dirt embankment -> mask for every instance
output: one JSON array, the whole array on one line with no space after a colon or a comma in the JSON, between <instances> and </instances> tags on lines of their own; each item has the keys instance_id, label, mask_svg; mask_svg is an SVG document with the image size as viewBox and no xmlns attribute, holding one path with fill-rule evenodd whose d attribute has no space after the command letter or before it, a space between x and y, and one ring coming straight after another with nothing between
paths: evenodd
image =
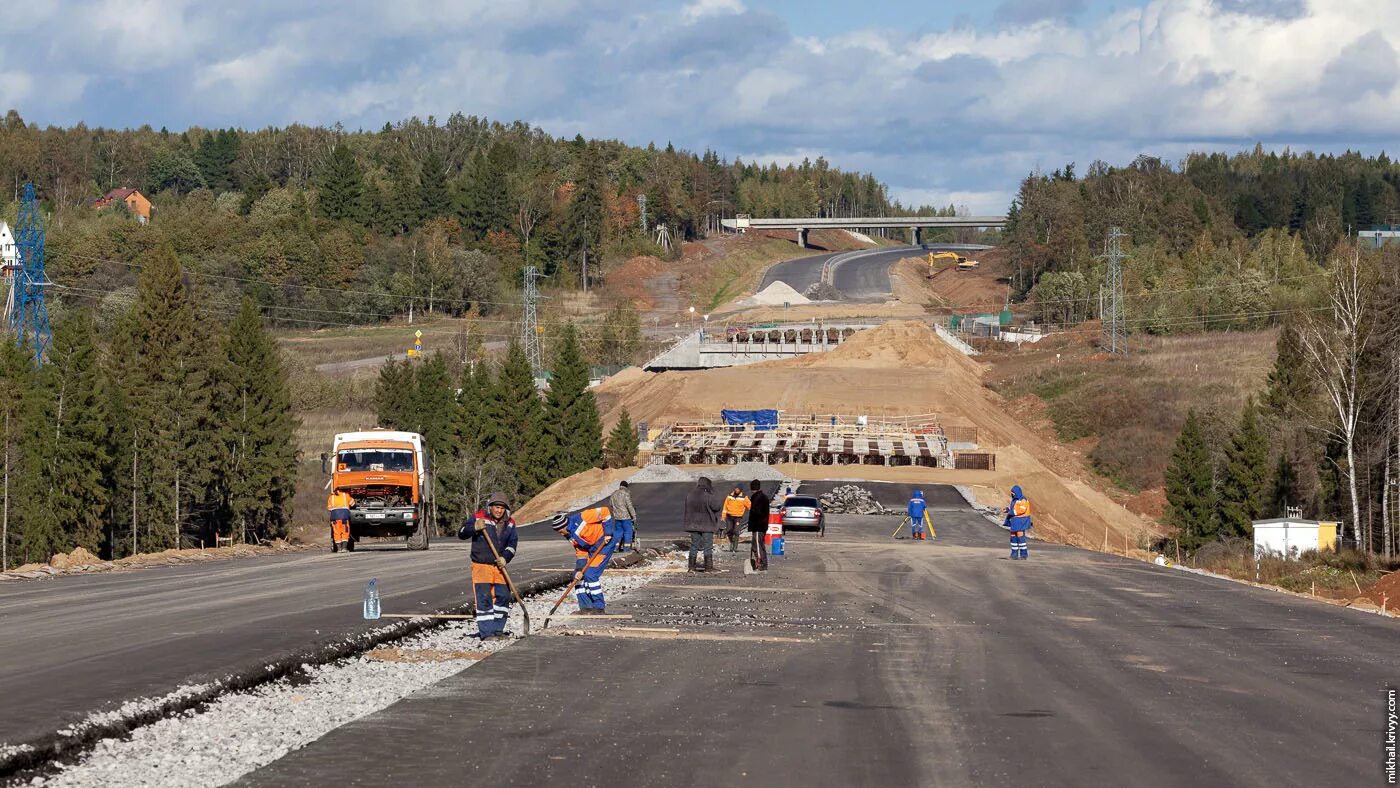
<instances>
[{"instance_id":1,"label":"dirt embankment","mask_svg":"<svg viewBox=\"0 0 1400 788\"><path fill-rule=\"evenodd\" d=\"M37 579L53 575L115 571L266 555L308 549L280 540L264 545L243 544L217 548L190 549L169 549L153 553L142 553L111 561L104 561L80 546L69 553L56 553L45 563L28 563L0 574L0 580Z\"/></svg>"},{"instance_id":2,"label":"dirt embankment","mask_svg":"<svg viewBox=\"0 0 1400 788\"><path fill-rule=\"evenodd\" d=\"M637 466L607 469L591 469L557 481L533 497L523 506L511 514L516 522L521 524L543 520L558 511L568 510L586 498L594 498L598 493L638 472Z\"/></svg>"},{"instance_id":3,"label":"dirt embankment","mask_svg":"<svg viewBox=\"0 0 1400 788\"><path fill-rule=\"evenodd\" d=\"M720 408L778 408L788 416L834 413L896 416L936 413L946 425L977 426L981 445L997 452L997 470L978 480L988 505L1004 505L1010 485L1020 483L1036 506L1038 536L1098 548L1107 538L1111 545L1133 544L1157 530L1153 524L1117 504L1097 489L1077 452L1046 439L1013 417L1006 401L983 386L984 365L952 349L922 323L899 320L859 334L834 351L785 360L699 372L634 373L621 380L606 380L599 389L600 400L610 403L605 418L610 425L625 406L633 419L657 425L687 420L716 418ZM909 469L910 473L927 473L929 482L946 471ZM843 468L822 469L822 473L841 473Z\"/></svg>"}]
</instances>

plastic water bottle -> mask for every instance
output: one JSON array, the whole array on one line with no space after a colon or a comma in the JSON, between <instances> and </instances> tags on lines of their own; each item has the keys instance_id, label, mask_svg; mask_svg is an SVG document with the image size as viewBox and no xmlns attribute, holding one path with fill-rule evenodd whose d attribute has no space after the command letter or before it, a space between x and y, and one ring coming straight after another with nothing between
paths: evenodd
<instances>
[{"instance_id":1,"label":"plastic water bottle","mask_svg":"<svg viewBox=\"0 0 1400 788\"><path fill-rule=\"evenodd\" d=\"M368 583L365 590L363 600L363 615L366 620L376 620L381 617L380 596L377 586L377 579L371 579Z\"/></svg>"}]
</instances>

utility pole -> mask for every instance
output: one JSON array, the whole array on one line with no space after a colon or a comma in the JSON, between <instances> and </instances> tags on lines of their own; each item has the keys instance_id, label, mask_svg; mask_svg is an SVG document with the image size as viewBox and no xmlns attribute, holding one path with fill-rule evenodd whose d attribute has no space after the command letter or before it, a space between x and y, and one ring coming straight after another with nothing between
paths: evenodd
<instances>
[{"instance_id":1,"label":"utility pole","mask_svg":"<svg viewBox=\"0 0 1400 788\"><path fill-rule=\"evenodd\" d=\"M1107 249L1102 258L1108 261L1107 276L1105 286L1107 293L1107 302L1102 314L1103 332L1103 342L1109 353L1114 354L1126 351L1126 328L1124 316L1124 287L1122 275L1122 262L1126 257L1121 247L1121 239L1127 237L1117 226L1111 227L1107 239Z\"/></svg>"},{"instance_id":2,"label":"utility pole","mask_svg":"<svg viewBox=\"0 0 1400 788\"><path fill-rule=\"evenodd\" d=\"M584 235L582 253L582 264L581 268L582 286L583 293L587 293L588 289L588 221L586 216L584 219Z\"/></svg>"},{"instance_id":3,"label":"utility pole","mask_svg":"<svg viewBox=\"0 0 1400 788\"><path fill-rule=\"evenodd\" d=\"M533 376L537 379L543 375L539 330L537 315L537 302L539 298L536 281L541 276L535 266L528 266L524 272L524 310L521 343L531 367Z\"/></svg>"}]
</instances>

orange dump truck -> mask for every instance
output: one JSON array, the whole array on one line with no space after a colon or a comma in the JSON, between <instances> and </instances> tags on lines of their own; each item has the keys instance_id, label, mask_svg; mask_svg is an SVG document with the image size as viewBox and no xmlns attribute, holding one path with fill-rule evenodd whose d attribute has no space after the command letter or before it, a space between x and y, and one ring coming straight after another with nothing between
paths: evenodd
<instances>
[{"instance_id":1,"label":"orange dump truck","mask_svg":"<svg viewBox=\"0 0 1400 788\"><path fill-rule=\"evenodd\" d=\"M429 546L431 529L435 526L428 458L423 437L416 433L376 429L367 431L337 434L334 439L330 487L332 492L342 492L350 495L350 550L361 537L404 537L410 550L426 550Z\"/></svg>"}]
</instances>

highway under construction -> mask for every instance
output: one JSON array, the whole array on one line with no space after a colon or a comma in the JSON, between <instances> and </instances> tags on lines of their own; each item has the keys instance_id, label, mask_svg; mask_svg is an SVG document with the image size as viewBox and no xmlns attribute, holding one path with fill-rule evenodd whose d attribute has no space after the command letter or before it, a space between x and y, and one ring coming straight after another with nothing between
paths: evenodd
<instances>
[{"instance_id":1,"label":"highway under construction","mask_svg":"<svg viewBox=\"0 0 1400 788\"><path fill-rule=\"evenodd\" d=\"M767 573L746 574L743 553L720 552L717 573L688 575L662 556L615 575L609 619L557 619L550 629L504 643L478 644L458 622L387 643L369 642L326 667L308 667L274 683L231 686L179 716L150 715L91 748L13 776L43 784L320 785L586 785L975 786L1004 782L1049 785L1363 785L1378 780L1386 685L1400 668L1394 621L1199 574L1036 541L1027 562L1005 561L1006 534L953 487L924 486L937 538L926 543L890 537L896 517L834 515L824 537L792 532ZM448 610L466 600L461 550L411 554L394 549L232 562L213 572L172 568L120 575L66 577L0 587L8 634L0 661L8 708L0 727L12 764L16 743L62 729L75 736L96 705L114 716L130 698L212 680L239 662L272 664L294 644L354 641L382 628L360 618L360 581L375 575L386 590L385 612ZM687 483L633 485L648 555L675 540ZM545 526L526 526L515 574L556 569L566 563L565 545ZM898 512L915 486L866 482L865 488ZM155 602L157 594L190 599L186 611ZM821 494L833 485L811 483L799 493ZM260 757L254 743L281 741Z\"/></svg>"}]
</instances>

